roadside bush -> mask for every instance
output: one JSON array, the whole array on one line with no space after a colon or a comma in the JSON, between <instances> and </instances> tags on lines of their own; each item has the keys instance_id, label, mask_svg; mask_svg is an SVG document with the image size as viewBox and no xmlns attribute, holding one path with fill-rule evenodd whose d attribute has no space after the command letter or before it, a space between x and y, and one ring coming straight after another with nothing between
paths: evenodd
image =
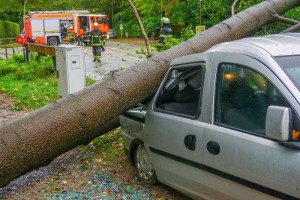
<instances>
[{"instance_id":1,"label":"roadside bush","mask_svg":"<svg viewBox=\"0 0 300 200\"><path fill-rule=\"evenodd\" d=\"M52 66L52 59L53 58L44 56L38 57L37 55L33 54L30 62L25 62L23 56L21 55L15 55L10 58L6 60L0 60L0 76L2 76L6 75L10 73L15 74L15 78L18 79L23 79L28 81L33 80L37 78L46 76L50 75L51 71L49 69L50 66Z\"/></svg>"},{"instance_id":2,"label":"roadside bush","mask_svg":"<svg viewBox=\"0 0 300 200\"><path fill-rule=\"evenodd\" d=\"M182 29L181 32L181 37L183 41L187 40L195 36L195 33L192 25L190 25L187 27Z\"/></svg>"},{"instance_id":3,"label":"roadside bush","mask_svg":"<svg viewBox=\"0 0 300 200\"><path fill-rule=\"evenodd\" d=\"M59 98L58 96L56 74L49 70L49 66L52 66L52 57L42 57L38 58L37 55L32 54L32 58L30 62L25 62L22 55L17 55L17 54L5 60L0 60L0 92L10 96L14 98L14 104L9 108L13 110L31 109L33 110L41 107Z\"/></svg>"},{"instance_id":4,"label":"roadside bush","mask_svg":"<svg viewBox=\"0 0 300 200\"><path fill-rule=\"evenodd\" d=\"M52 66L52 61L51 57L45 57L45 56L38 58L38 56L37 55L33 55L31 61L27 63L26 61L25 63L23 56L19 54L16 54L11 57L5 60L0 60L0 77L5 77L3 76L10 75L10 76L14 75L14 78L18 80L22 79L27 81L31 81L36 79L37 78L48 76L52 73L49 69L50 66Z\"/></svg>"},{"instance_id":5,"label":"roadside bush","mask_svg":"<svg viewBox=\"0 0 300 200\"><path fill-rule=\"evenodd\" d=\"M19 35L20 31L20 27L19 24L12 22L1 20L0 21L0 39L3 38L13 38Z\"/></svg>"},{"instance_id":6,"label":"roadside bush","mask_svg":"<svg viewBox=\"0 0 300 200\"><path fill-rule=\"evenodd\" d=\"M53 70L53 65L51 57L41 56L40 57L36 54L32 53L31 60L29 63L25 62L23 56L17 54L11 57L6 60L0 60L0 92L13 98L14 104L9 108L17 111L25 109L34 110L44 106L58 99L59 99L58 90L58 86L56 74L56 70ZM94 84L95 80L87 78L86 82L86 86Z\"/></svg>"},{"instance_id":7,"label":"roadside bush","mask_svg":"<svg viewBox=\"0 0 300 200\"><path fill-rule=\"evenodd\" d=\"M163 44L157 44L157 46L156 46L158 51L161 52L166 50L182 42L182 40L181 39L173 38L167 38L165 39Z\"/></svg>"},{"instance_id":8,"label":"roadside bush","mask_svg":"<svg viewBox=\"0 0 300 200\"><path fill-rule=\"evenodd\" d=\"M43 77L49 75L50 75L51 71L50 71L48 66L52 66L52 61L51 57L47 57L43 56L39 58L38 57L37 55L33 55L31 61L27 63L28 62L24 62L24 59L22 55L17 54L5 60L0 60L0 77L11 73L15 75L15 78L19 80L23 79L28 81L33 80L39 77Z\"/></svg>"},{"instance_id":9,"label":"roadside bush","mask_svg":"<svg viewBox=\"0 0 300 200\"><path fill-rule=\"evenodd\" d=\"M6 60L2 59L0 61L0 77L3 76L7 75L7 74L16 72L18 69L18 64L22 63L24 61L22 61L23 59L21 55L17 55L17 54L11 57Z\"/></svg>"},{"instance_id":10,"label":"roadside bush","mask_svg":"<svg viewBox=\"0 0 300 200\"><path fill-rule=\"evenodd\" d=\"M167 38L164 40L164 44L156 44L157 50L161 52L166 50L186 40L190 39L190 38L195 36L192 25L189 25L189 26L181 30L181 37L179 38Z\"/></svg>"}]
</instances>

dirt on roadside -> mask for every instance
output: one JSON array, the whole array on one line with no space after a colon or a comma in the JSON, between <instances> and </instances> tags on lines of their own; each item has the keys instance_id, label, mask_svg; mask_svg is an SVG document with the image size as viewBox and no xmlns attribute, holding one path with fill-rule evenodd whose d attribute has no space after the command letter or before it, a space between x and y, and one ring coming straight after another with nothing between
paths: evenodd
<instances>
[{"instance_id":1,"label":"dirt on roadside","mask_svg":"<svg viewBox=\"0 0 300 200\"><path fill-rule=\"evenodd\" d=\"M13 111L9 108L13 105L13 102L10 97L6 96L7 95L2 95L0 91L0 126L3 124L7 123L15 119L28 113L30 112L26 110L18 111Z\"/></svg>"},{"instance_id":2,"label":"dirt on roadside","mask_svg":"<svg viewBox=\"0 0 300 200\"><path fill-rule=\"evenodd\" d=\"M14 180L6 188L0 188L0 199L7 200L52 199L104 199L111 200L119 199L121 200L130 199L139 200L137 199L181 200L190 199L176 191L162 184L156 186L152 186L144 183L139 179L134 168L129 162L123 151L123 147L122 143L112 142L111 146L121 152L119 157L113 159L101 152L91 143L85 147L85 152L77 148L65 153L58 157L50 164L28 173ZM1 109L3 112L0 113L2 119L4 111L9 116L0 126L13 120L27 113L28 112L18 112L10 110L8 106L12 104L12 100L8 96L0 95L0 99L4 100ZM114 137L121 130L117 129L108 133L110 137Z\"/></svg>"}]
</instances>

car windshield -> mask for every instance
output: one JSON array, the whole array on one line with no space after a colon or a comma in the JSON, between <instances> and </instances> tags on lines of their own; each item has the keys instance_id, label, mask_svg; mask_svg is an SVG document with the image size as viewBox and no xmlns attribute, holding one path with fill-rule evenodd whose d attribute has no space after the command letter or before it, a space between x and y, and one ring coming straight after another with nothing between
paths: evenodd
<instances>
[{"instance_id":1,"label":"car windshield","mask_svg":"<svg viewBox=\"0 0 300 200\"><path fill-rule=\"evenodd\" d=\"M275 57L276 62L277 62L289 77L298 89L300 92L300 55L295 55L297 56L285 56Z\"/></svg>"}]
</instances>

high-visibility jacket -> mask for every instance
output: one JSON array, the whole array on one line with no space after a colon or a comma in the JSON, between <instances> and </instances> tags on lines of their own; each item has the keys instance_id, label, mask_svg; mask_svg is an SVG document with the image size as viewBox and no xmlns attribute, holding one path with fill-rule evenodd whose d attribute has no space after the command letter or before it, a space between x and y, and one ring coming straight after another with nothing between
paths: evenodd
<instances>
[{"instance_id":1,"label":"high-visibility jacket","mask_svg":"<svg viewBox=\"0 0 300 200\"><path fill-rule=\"evenodd\" d=\"M69 39L75 39L75 33L73 29L71 29L68 31L68 35Z\"/></svg>"},{"instance_id":2,"label":"high-visibility jacket","mask_svg":"<svg viewBox=\"0 0 300 200\"><path fill-rule=\"evenodd\" d=\"M94 30L90 32L89 36L90 44L93 46L98 46L103 45L103 42L104 38L102 32L99 30Z\"/></svg>"},{"instance_id":3,"label":"high-visibility jacket","mask_svg":"<svg viewBox=\"0 0 300 200\"><path fill-rule=\"evenodd\" d=\"M83 38L84 34L83 30L81 29L79 29L77 33L77 37Z\"/></svg>"},{"instance_id":4,"label":"high-visibility jacket","mask_svg":"<svg viewBox=\"0 0 300 200\"><path fill-rule=\"evenodd\" d=\"M159 42L162 43L163 43L165 38L171 38L173 37L172 33L173 33L172 29L169 25L165 25L162 29L159 36Z\"/></svg>"}]
</instances>

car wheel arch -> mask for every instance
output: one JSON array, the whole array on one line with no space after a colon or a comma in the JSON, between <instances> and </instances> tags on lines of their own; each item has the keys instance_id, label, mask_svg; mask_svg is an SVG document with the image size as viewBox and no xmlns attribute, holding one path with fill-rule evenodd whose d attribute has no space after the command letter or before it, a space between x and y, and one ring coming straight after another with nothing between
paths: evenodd
<instances>
[{"instance_id":1,"label":"car wheel arch","mask_svg":"<svg viewBox=\"0 0 300 200\"><path fill-rule=\"evenodd\" d=\"M144 145L144 142L142 140L138 139L134 139L131 143L130 148L130 161L133 166L135 165L135 157L134 159L135 152L137 149L139 145Z\"/></svg>"},{"instance_id":2,"label":"car wheel arch","mask_svg":"<svg viewBox=\"0 0 300 200\"><path fill-rule=\"evenodd\" d=\"M144 142L140 141L141 140L136 140L133 144L132 142L131 155L131 159L136 170L137 174L138 177L144 182L148 184L155 185L159 184L159 180L158 179L154 168L151 160L145 147L144 146Z\"/></svg>"}]
</instances>

